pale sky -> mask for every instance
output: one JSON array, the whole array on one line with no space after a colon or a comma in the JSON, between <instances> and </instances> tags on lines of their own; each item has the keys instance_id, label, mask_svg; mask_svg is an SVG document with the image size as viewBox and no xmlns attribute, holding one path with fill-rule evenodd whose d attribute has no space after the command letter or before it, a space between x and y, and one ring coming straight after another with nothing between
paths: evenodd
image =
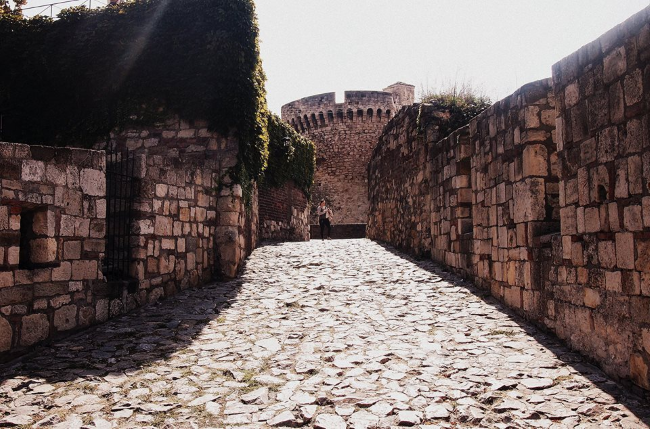
<instances>
[{"instance_id":1,"label":"pale sky","mask_svg":"<svg viewBox=\"0 0 650 429\"><path fill-rule=\"evenodd\" d=\"M649 0L256 0L261 36L261 54L267 77L268 104L273 112L280 113L281 105L303 97L326 92L337 92L341 97L344 90L379 90L398 81L416 85L416 97L423 88L446 86L451 82L471 81L495 101L505 97L526 83L551 76L552 65L650 4ZM28 7L53 2L49 0L28 0ZM105 2L94 0L93 6Z\"/></svg>"}]
</instances>

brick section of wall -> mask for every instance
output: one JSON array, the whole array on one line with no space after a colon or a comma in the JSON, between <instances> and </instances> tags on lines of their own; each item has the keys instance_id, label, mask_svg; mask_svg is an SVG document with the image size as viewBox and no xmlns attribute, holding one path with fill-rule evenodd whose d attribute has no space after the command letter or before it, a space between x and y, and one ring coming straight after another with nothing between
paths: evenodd
<instances>
[{"instance_id":1,"label":"brick section of wall","mask_svg":"<svg viewBox=\"0 0 650 429\"><path fill-rule=\"evenodd\" d=\"M555 106L550 80L543 80L526 85L508 97L496 103L469 123L469 136L471 147L471 171L473 238L472 265L477 283L487 289L495 296L502 299L511 307L531 313L539 313L540 284L537 250L540 236L559 229L557 155L554 142Z\"/></svg>"},{"instance_id":2,"label":"brick section of wall","mask_svg":"<svg viewBox=\"0 0 650 429\"><path fill-rule=\"evenodd\" d=\"M416 105L401 111L399 115L391 120L380 137L368 167L370 206L367 231L368 238L389 242L398 248L408 250L419 256L427 254L431 251L431 152L430 147L438 138L437 113L431 105L421 106L421 116L427 118L428 125L419 132L417 122L420 106Z\"/></svg>"},{"instance_id":3,"label":"brick section of wall","mask_svg":"<svg viewBox=\"0 0 650 429\"><path fill-rule=\"evenodd\" d=\"M300 133L315 142L317 162L314 185L311 191L314 201L326 200L333 211L337 223L342 224L366 223L368 210L368 193L367 166L378 137L389 120L404 103L411 103L413 99L414 86L399 83L391 86L382 91L345 91L345 102L336 104L335 93L322 94L301 99L282 106L282 119L289 123ZM317 223L315 209L311 211L311 223Z\"/></svg>"},{"instance_id":4,"label":"brick section of wall","mask_svg":"<svg viewBox=\"0 0 650 429\"><path fill-rule=\"evenodd\" d=\"M112 136L110 144L114 147L125 147L134 152L139 160L138 176L141 181L140 194L136 202L136 222L138 226L138 262L134 264L133 270L140 282L140 288L151 292L150 300L172 293L176 289L197 284L208 279L217 272L230 277L235 276L241 264L257 243L258 226L257 201L248 213L243 203L242 190L239 185L231 186L226 172L237 163L238 141L234 136L223 136L208 130L205 121L187 121L171 118L167 123L152 127L128 130Z\"/></svg>"},{"instance_id":5,"label":"brick section of wall","mask_svg":"<svg viewBox=\"0 0 650 429\"><path fill-rule=\"evenodd\" d=\"M431 228L432 246L431 253L432 259L454 268L458 274L465 276L473 272L471 256L473 243L471 174L471 148L469 138L469 127L466 126L454 132L447 137L432 145L430 157L432 158L431 213Z\"/></svg>"},{"instance_id":6,"label":"brick section of wall","mask_svg":"<svg viewBox=\"0 0 650 429\"><path fill-rule=\"evenodd\" d=\"M621 377L630 377L641 386L650 390L650 115L650 9L646 9L553 66L554 92L558 101L558 148L562 160L560 198L562 226L560 239L556 240L554 248L554 264L549 282L557 285L553 308L549 318L559 336L566 339L571 345L597 359L607 371Z\"/></svg>"},{"instance_id":7,"label":"brick section of wall","mask_svg":"<svg viewBox=\"0 0 650 429\"><path fill-rule=\"evenodd\" d=\"M102 151L34 146L20 144L0 143L0 356L3 360L12 352L18 352L60 333L106 320L109 315L109 299L101 295L96 288L102 281L101 264L105 245L106 187L105 176L106 172L105 155Z\"/></svg>"},{"instance_id":8,"label":"brick section of wall","mask_svg":"<svg viewBox=\"0 0 650 429\"><path fill-rule=\"evenodd\" d=\"M292 181L279 188L261 186L259 190L259 202L260 206L259 213L260 239L265 240L296 241L309 241L309 207L307 198L302 190L296 188Z\"/></svg>"}]
</instances>

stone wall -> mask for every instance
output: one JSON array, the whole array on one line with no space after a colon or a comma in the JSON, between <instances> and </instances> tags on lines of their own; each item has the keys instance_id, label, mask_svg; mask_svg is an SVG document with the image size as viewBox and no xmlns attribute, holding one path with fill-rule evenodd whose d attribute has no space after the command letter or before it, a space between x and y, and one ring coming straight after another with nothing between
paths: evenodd
<instances>
[{"instance_id":1,"label":"stone wall","mask_svg":"<svg viewBox=\"0 0 650 429\"><path fill-rule=\"evenodd\" d=\"M382 129L403 103L413 102L414 86L400 83L391 86L384 91L345 91L345 102L336 104L334 92L304 98L287 104L282 107L282 119L291 124L297 131L312 140L316 146L316 168L314 184L311 193L315 202L325 198L333 209L335 222L340 224L357 223L367 223L368 195L367 165ZM315 212L312 210L311 223L317 223Z\"/></svg>"},{"instance_id":2,"label":"stone wall","mask_svg":"<svg viewBox=\"0 0 650 429\"><path fill-rule=\"evenodd\" d=\"M515 309L538 313L540 280L537 266L540 236L559 229L557 155L554 142L555 106L550 80L543 80L526 85L508 97L498 102L472 120L469 125L469 137L471 148L471 174L473 234L472 264L470 274L474 275L478 283Z\"/></svg>"},{"instance_id":3,"label":"stone wall","mask_svg":"<svg viewBox=\"0 0 650 429\"><path fill-rule=\"evenodd\" d=\"M549 282L556 285L553 300L547 319L561 338L598 360L607 371L621 377L630 377L638 384L650 390L650 233L650 9L646 9L553 66L553 82L557 102L558 148L561 160L560 204L562 225L561 238L555 241L554 259Z\"/></svg>"},{"instance_id":4,"label":"stone wall","mask_svg":"<svg viewBox=\"0 0 650 429\"><path fill-rule=\"evenodd\" d=\"M650 390L650 82L650 7L553 66L553 78L528 84L471 120L469 126L434 144L421 137L419 143L416 128L399 125L413 120L414 112L408 109L390 121L370 164L370 202L369 237L397 245L415 254L426 255L426 218L430 218L430 249L432 257L468 277L522 315L555 332L577 350L597 361L611 376L631 380L637 385ZM413 228L425 231L422 241L408 237ZM427 191L431 197L430 213L423 201Z\"/></svg>"},{"instance_id":5,"label":"stone wall","mask_svg":"<svg viewBox=\"0 0 650 429\"><path fill-rule=\"evenodd\" d=\"M430 216L431 250L432 259L454 268L457 273L465 276L473 272L472 259L471 260L473 241L471 173L471 148L469 138L469 127L466 126L454 132L447 137L432 145L430 155L431 161L431 212Z\"/></svg>"},{"instance_id":6,"label":"stone wall","mask_svg":"<svg viewBox=\"0 0 650 429\"><path fill-rule=\"evenodd\" d=\"M187 288L207 282L220 275L234 278L244 260L258 244L257 187L252 188L250 207L245 208L242 186L230 184L226 172L237 162L238 142L233 136L224 137L208 131L203 122L188 123L174 119L161 126L116 133L105 145L113 155L100 151L0 143L0 360L5 360L61 333L89 326ZM125 185L110 180L114 162L124 158L127 147L133 156L121 173L133 176L133 189L122 202L111 202ZM115 266L110 267L105 252L121 240L123 247L109 252L124 256L129 277L114 278ZM130 213L133 219L109 220L112 212ZM111 229L126 233L130 225L131 239L118 239Z\"/></svg>"},{"instance_id":7,"label":"stone wall","mask_svg":"<svg viewBox=\"0 0 650 429\"><path fill-rule=\"evenodd\" d=\"M291 181L279 188L261 186L259 190L260 239L265 240L290 241L309 241L309 202L303 191L299 189Z\"/></svg>"},{"instance_id":8,"label":"stone wall","mask_svg":"<svg viewBox=\"0 0 650 429\"><path fill-rule=\"evenodd\" d=\"M106 168L104 152L78 149L56 148L5 143L0 143L0 356L7 357L10 351L19 352L54 335L108 319L111 305L110 298L102 286L101 262L105 245L106 187L105 176Z\"/></svg>"},{"instance_id":9,"label":"stone wall","mask_svg":"<svg viewBox=\"0 0 650 429\"><path fill-rule=\"evenodd\" d=\"M415 105L401 111L385 128L374 151L368 167L370 207L367 230L367 236L373 239L389 242L398 248L410 251L419 256L431 253L431 155L430 146L438 139L437 112L429 105ZM419 130L416 122L421 108L423 116L430 118L427 128Z\"/></svg>"},{"instance_id":10,"label":"stone wall","mask_svg":"<svg viewBox=\"0 0 650 429\"><path fill-rule=\"evenodd\" d=\"M257 203L251 211L246 212L241 185L230 185L228 170L237 164L238 142L234 136L223 136L208 130L207 123L200 121L189 122L173 118L166 123L157 126L129 130L113 135L109 145L117 149L126 148L136 155L136 174L140 184L135 204L135 233L137 237L137 257L131 269L140 283L140 290L150 291L154 298L172 293L174 289L183 288L211 278L218 273L231 277L235 276L241 264L257 243Z\"/></svg>"}]
</instances>

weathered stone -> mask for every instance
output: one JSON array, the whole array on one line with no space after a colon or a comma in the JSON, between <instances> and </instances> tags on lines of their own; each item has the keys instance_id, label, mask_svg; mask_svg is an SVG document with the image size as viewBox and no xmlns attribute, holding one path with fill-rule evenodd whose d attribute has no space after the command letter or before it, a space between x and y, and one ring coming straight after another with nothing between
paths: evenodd
<instances>
[{"instance_id":1,"label":"weathered stone","mask_svg":"<svg viewBox=\"0 0 650 429\"><path fill-rule=\"evenodd\" d=\"M34 314L23 317L21 321L21 329L20 344L23 346L29 346L45 339L49 336L50 326L47 315L43 314Z\"/></svg>"}]
</instances>

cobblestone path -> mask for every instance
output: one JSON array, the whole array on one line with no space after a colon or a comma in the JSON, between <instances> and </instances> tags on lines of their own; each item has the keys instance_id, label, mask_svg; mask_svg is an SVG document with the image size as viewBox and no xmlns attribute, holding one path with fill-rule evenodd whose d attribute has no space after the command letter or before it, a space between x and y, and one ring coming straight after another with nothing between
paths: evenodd
<instances>
[{"instance_id":1,"label":"cobblestone path","mask_svg":"<svg viewBox=\"0 0 650 429\"><path fill-rule=\"evenodd\" d=\"M408 426L427 428L484 427L488 428L647 427L642 421L648 413L647 404L633 397L553 339L505 312L499 305L429 262L415 262L366 239L265 245L254 252L241 279L186 292L173 299L143 309L43 349L36 354L2 370L0 383L0 426L73 428L156 427L174 428L304 426L322 428L382 428Z\"/></svg>"}]
</instances>

